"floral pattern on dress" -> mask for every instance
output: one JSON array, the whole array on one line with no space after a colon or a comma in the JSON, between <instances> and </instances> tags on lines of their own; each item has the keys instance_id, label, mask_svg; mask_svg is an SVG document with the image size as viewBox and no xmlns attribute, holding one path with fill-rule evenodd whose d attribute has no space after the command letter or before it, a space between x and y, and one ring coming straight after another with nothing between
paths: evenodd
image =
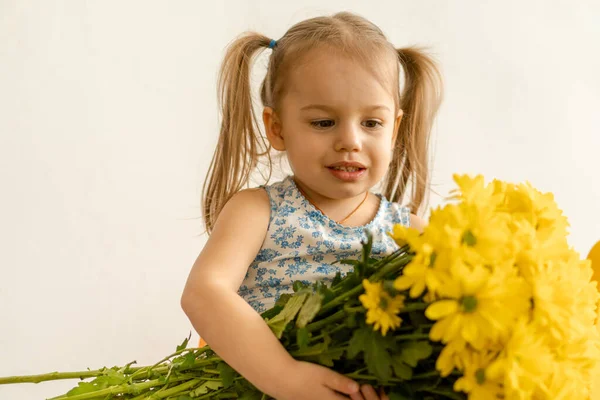
<instances>
[{"instance_id":1,"label":"floral pattern on dress","mask_svg":"<svg viewBox=\"0 0 600 400\"><path fill-rule=\"evenodd\" d=\"M392 230L394 224L410 225L410 210L396 203L389 202L382 194L375 194L381 199L376 216L368 224L357 227L344 226L332 220L314 207L297 188L292 176L288 176L281 181L268 185L262 185L269 197L271 208L270 220L267 234L260 250L248 269L238 293L258 312L263 312L272 307L282 294L293 292L293 282L297 280L309 284L318 280L331 281L338 271L343 276L351 271L353 266L337 263L341 259L359 259L362 249L362 241L366 239L365 230L369 230L373 236L372 258L382 258L396 250L399 246L385 233Z\"/></svg>"}]
</instances>

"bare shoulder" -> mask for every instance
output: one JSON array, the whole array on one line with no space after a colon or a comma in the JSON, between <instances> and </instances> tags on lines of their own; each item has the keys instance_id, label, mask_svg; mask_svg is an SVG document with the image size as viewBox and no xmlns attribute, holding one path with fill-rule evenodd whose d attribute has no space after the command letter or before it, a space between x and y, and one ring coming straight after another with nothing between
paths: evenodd
<instances>
[{"instance_id":1,"label":"bare shoulder","mask_svg":"<svg viewBox=\"0 0 600 400\"><path fill-rule=\"evenodd\" d=\"M422 232L427 224L422 218L416 215L411 213L410 216L410 227L414 228Z\"/></svg>"},{"instance_id":2,"label":"bare shoulder","mask_svg":"<svg viewBox=\"0 0 600 400\"><path fill-rule=\"evenodd\" d=\"M267 231L270 217L270 201L268 195L264 189L260 188L251 188L242 190L233 195L223 208L220 213L216 221L211 235L209 239L222 240L226 237L235 237L244 238L251 241L256 238L261 237L261 243Z\"/></svg>"},{"instance_id":3,"label":"bare shoulder","mask_svg":"<svg viewBox=\"0 0 600 400\"><path fill-rule=\"evenodd\" d=\"M231 198L225 205L222 211L225 211L230 213L241 210L245 212L250 211L256 211L260 213L270 212L270 201L267 192L261 188L251 188L249 189L244 189L234 194Z\"/></svg>"},{"instance_id":4,"label":"bare shoulder","mask_svg":"<svg viewBox=\"0 0 600 400\"><path fill-rule=\"evenodd\" d=\"M219 284L236 291L241 284L250 265L260 250L268 229L270 218L270 200L265 190L260 188L242 190L231 197L224 206L215 223L211 234L192 267L184 293L192 293L207 285L214 284Z\"/></svg>"},{"instance_id":5,"label":"bare shoulder","mask_svg":"<svg viewBox=\"0 0 600 400\"><path fill-rule=\"evenodd\" d=\"M268 195L264 189L260 188L253 188L242 190L233 195L227 202L221 211L215 223L211 237L225 234L230 235L230 229L249 234L251 233L255 236L263 231L266 233L270 216L270 201Z\"/></svg>"}]
</instances>

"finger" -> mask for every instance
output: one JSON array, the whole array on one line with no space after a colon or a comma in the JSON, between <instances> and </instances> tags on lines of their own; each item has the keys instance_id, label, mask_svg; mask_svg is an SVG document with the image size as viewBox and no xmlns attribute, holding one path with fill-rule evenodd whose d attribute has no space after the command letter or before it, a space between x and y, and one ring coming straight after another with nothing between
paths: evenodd
<instances>
[{"instance_id":1,"label":"finger","mask_svg":"<svg viewBox=\"0 0 600 400\"><path fill-rule=\"evenodd\" d=\"M385 391L383 387L380 387L379 391L380 399L381 400L389 400L389 396L385 393Z\"/></svg>"},{"instance_id":2,"label":"finger","mask_svg":"<svg viewBox=\"0 0 600 400\"><path fill-rule=\"evenodd\" d=\"M351 400L365 400L361 392L357 392L350 395Z\"/></svg>"},{"instance_id":3,"label":"finger","mask_svg":"<svg viewBox=\"0 0 600 400\"><path fill-rule=\"evenodd\" d=\"M350 395L354 394L359 392L360 386L353 380L331 370L330 370L330 375L325 383L328 387L339 392Z\"/></svg>"},{"instance_id":4,"label":"finger","mask_svg":"<svg viewBox=\"0 0 600 400\"><path fill-rule=\"evenodd\" d=\"M361 392L365 399L366 400L379 400L379 396L377 394L375 390L371 385L366 384L361 386Z\"/></svg>"},{"instance_id":5,"label":"finger","mask_svg":"<svg viewBox=\"0 0 600 400\"><path fill-rule=\"evenodd\" d=\"M327 400L334 400L332 399L339 400L347 400L351 398L346 395L331 391L330 393L333 393L333 397L326 397ZM329 390L331 390L330 388ZM325 398L324 396L323 398Z\"/></svg>"}]
</instances>

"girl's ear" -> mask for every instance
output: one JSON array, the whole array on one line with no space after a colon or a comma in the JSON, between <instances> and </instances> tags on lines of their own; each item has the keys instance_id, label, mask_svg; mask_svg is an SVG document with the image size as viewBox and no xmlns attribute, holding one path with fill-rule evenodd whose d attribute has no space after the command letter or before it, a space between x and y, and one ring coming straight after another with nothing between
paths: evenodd
<instances>
[{"instance_id":1,"label":"girl's ear","mask_svg":"<svg viewBox=\"0 0 600 400\"><path fill-rule=\"evenodd\" d=\"M278 116L274 110L270 107L265 107L263 111L263 121L265 128L265 132L270 143L273 148L279 151L285 151L285 145L283 137L281 134L282 129L281 126L281 122Z\"/></svg>"},{"instance_id":2,"label":"girl's ear","mask_svg":"<svg viewBox=\"0 0 600 400\"><path fill-rule=\"evenodd\" d=\"M401 120L403 116L403 110L400 109L395 120L394 127L393 135L392 144L395 144L397 137Z\"/></svg>"}]
</instances>

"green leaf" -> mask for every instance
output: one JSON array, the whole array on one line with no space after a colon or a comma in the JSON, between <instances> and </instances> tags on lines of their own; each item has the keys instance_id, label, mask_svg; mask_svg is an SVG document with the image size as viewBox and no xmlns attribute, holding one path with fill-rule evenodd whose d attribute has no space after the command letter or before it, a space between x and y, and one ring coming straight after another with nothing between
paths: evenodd
<instances>
[{"instance_id":1,"label":"green leaf","mask_svg":"<svg viewBox=\"0 0 600 400\"><path fill-rule=\"evenodd\" d=\"M323 354L318 355L317 360L320 364L330 367L334 367L334 360L338 360L342 358L344 351L343 349L331 349L327 351L322 353Z\"/></svg>"},{"instance_id":2,"label":"green leaf","mask_svg":"<svg viewBox=\"0 0 600 400\"><path fill-rule=\"evenodd\" d=\"M329 302L335 298L336 297L334 292L329 288L325 286L322 286L319 290L319 292L322 296L322 302L321 304L323 305Z\"/></svg>"},{"instance_id":3,"label":"green leaf","mask_svg":"<svg viewBox=\"0 0 600 400\"><path fill-rule=\"evenodd\" d=\"M283 293L285 294L281 294L277 301L276 300L275 306L281 306L282 309L293 295L290 293Z\"/></svg>"},{"instance_id":4,"label":"green leaf","mask_svg":"<svg viewBox=\"0 0 600 400\"><path fill-rule=\"evenodd\" d=\"M353 273L348 274L345 279L341 282L342 291L347 291L352 289L362 283L362 281L359 277L355 272L351 272Z\"/></svg>"},{"instance_id":5,"label":"green leaf","mask_svg":"<svg viewBox=\"0 0 600 400\"><path fill-rule=\"evenodd\" d=\"M223 385L221 381L216 381L210 380L212 381L207 381L205 382L197 388L190 392L190 396L193 398L209 392L209 390L217 390L223 387Z\"/></svg>"},{"instance_id":6,"label":"green leaf","mask_svg":"<svg viewBox=\"0 0 600 400\"><path fill-rule=\"evenodd\" d=\"M219 370L223 385L226 389L233 385L234 379L237 374L236 371L227 364L223 362L222 362L217 365L217 369Z\"/></svg>"},{"instance_id":7,"label":"green leaf","mask_svg":"<svg viewBox=\"0 0 600 400\"><path fill-rule=\"evenodd\" d=\"M405 380L409 380L412 378L413 372L411 367L404 363L399 355L393 357L392 369L393 368L395 376L401 379Z\"/></svg>"},{"instance_id":8,"label":"green leaf","mask_svg":"<svg viewBox=\"0 0 600 400\"><path fill-rule=\"evenodd\" d=\"M191 337L191 330L190 333L188 337L178 346L177 346L176 350L177 352L182 350L186 348L187 348L187 346Z\"/></svg>"},{"instance_id":9,"label":"green leaf","mask_svg":"<svg viewBox=\"0 0 600 400\"><path fill-rule=\"evenodd\" d=\"M274 305L274 307L270 309L267 310L261 314L261 317L265 320L269 320L275 317L283 308L283 306L278 305Z\"/></svg>"},{"instance_id":10,"label":"green leaf","mask_svg":"<svg viewBox=\"0 0 600 400\"><path fill-rule=\"evenodd\" d=\"M179 367L182 369L186 369L191 367L194 366L196 358L196 354L193 352L188 352L183 358L181 363Z\"/></svg>"},{"instance_id":11,"label":"green leaf","mask_svg":"<svg viewBox=\"0 0 600 400\"><path fill-rule=\"evenodd\" d=\"M296 316L302 307L305 301L308 296L308 293L297 293L289 299L286 304L283 310L272 319L267 322L267 324L271 329L277 338L281 338L282 334L289 322L293 320Z\"/></svg>"},{"instance_id":12,"label":"green leaf","mask_svg":"<svg viewBox=\"0 0 600 400\"><path fill-rule=\"evenodd\" d=\"M412 367L415 367L419 361L426 359L432 354L432 346L426 341L412 341L414 342L402 343L401 347L401 351L399 355L399 359L403 362Z\"/></svg>"},{"instance_id":13,"label":"green leaf","mask_svg":"<svg viewBox=\"0 0 600 400\"><path fill-rule=\"evenodd\" d=\"M106 375L100 376L96 378L93 382L94 383L104 388L115 385L119 385L126 382L127 379L124 374L114 369L110 369L106 371Z\"/></svg>"},{"instance_id":14,"label":"green leaf","mask_svg":"<svg viewBox=\"0 0 600 400\"><path fill-rule=\"evenodd\" d=\"M302 307L298 315L296 322L296 326L300 328L304 328L307 324L311 322L317 314L321 308L322 302L322 294L318 293L312 293L308 298Z\"/></svg>"},{"instance_id":15,"label":"green leaf","mask_svg":"<svg viewBox=\"0 0 600 400\"><path fill-rule=\"evenodd\" d=\"M350 339L347 351L347 356L349 359L353 359L357 357L360 352L364 351L366 343L369 339L371 335L372 328L368 327L363 327L363 328L355 330L351 339Z\"/></svg>"},{"instance_id":16,"label":"green leaf","mask_svg":"<svg viewBox=\"0 0 600 400\"><path fill-rule=\"evenodd\" d=\"M189 395L185 394L186 395L181 395L176 399L179 400L194 400Z\"/></svg>"},{"instance_id":17,"label":"green leaf","mask_svg":"<svg viewBox=\"0 0 600 400\"><path fill-rule=\"evenodd\" d=\"M82 394L89 393L99 390L99 388L95 385L89 382L79 382L77 387L74 388L68 391L67 394L68 397Z\"/></svg>"},{"instance_id":18,"label":"green leaf","mask_svg":"<svg viewBox=\"0 0 600 400\"><path fill-rule=\"evenodd\" d=\"M342 278L341 276L341 272L339 271L338 271L332 281L332 284L330 285L334 286L341 282Z\"/></svg>"},{"instance_id":19,"label":"green leaf","mask_svg":"<svg viewBox=\"0 0 600 400\"><path fill-rule=\"evenodd\" d=\"M310 337L309 334L308 330L304 327L297 330L297 344L301 350L302 350L308 347Z\"/></svg>"},{"instance_id":20,"label":"green leaf","mask_svg":"<svg viewBox=\"0 0 600 400\"><path fill-rule=\"evenodd\" d=\"M293 282L293 291L296 292L300 291L302 289L306 288L307 286L305 283L299 280L297 280Z\"/></svg>"},{"instance_id":21,"label":"green leaf","mask_svg":"<svg viewBox=\"0 0 600 400\"><path fill-rule=\"evenodd\" d=\"M365 360L368 370L380 380L385 382L391 378L391 373L392 359L386 347L387 345L386 341L377 333L371 333L370 338L365 342L364 351Z\"/></svg>"}]
</instances>

